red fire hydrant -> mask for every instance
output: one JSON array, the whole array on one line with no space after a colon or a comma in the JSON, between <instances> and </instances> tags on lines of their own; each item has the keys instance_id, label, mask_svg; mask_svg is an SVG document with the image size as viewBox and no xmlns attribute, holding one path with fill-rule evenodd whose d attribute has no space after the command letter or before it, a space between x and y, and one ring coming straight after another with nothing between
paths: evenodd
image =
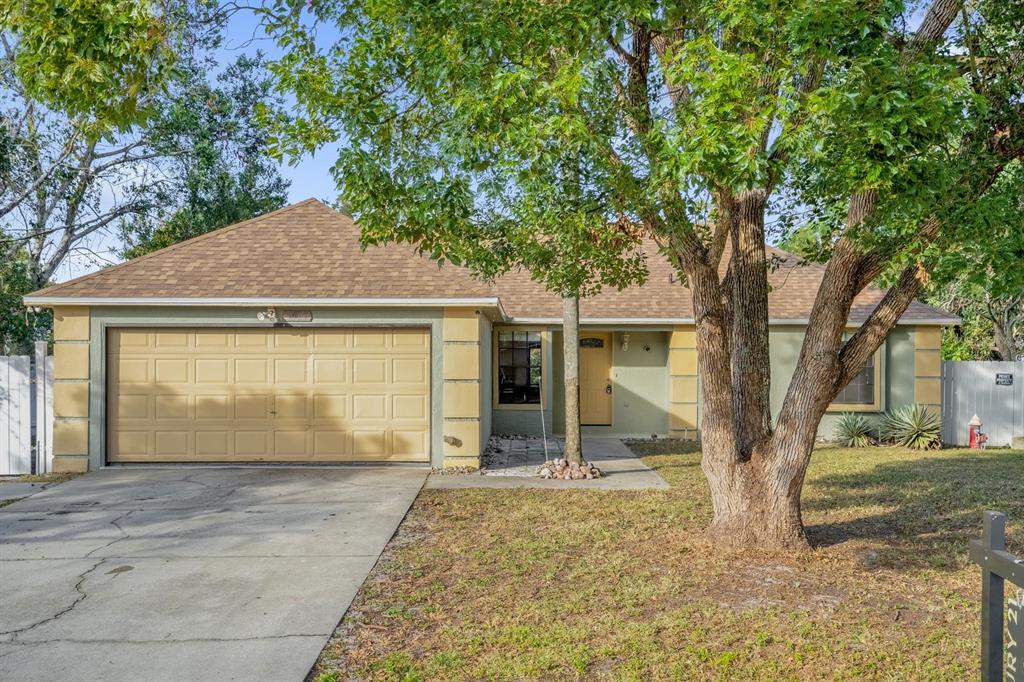
<instances>
[{"instance_id":1,"label":"red fire hydrant","mask_svg":"<svg viewBox=\"0 0 1024 682\"><path fill-rule=\"evenodd\" d=\"M976 413L969 422L969 447L973 449L983 448L989 437L981 431L982 422Z\"/></svg>"}]
</instances>

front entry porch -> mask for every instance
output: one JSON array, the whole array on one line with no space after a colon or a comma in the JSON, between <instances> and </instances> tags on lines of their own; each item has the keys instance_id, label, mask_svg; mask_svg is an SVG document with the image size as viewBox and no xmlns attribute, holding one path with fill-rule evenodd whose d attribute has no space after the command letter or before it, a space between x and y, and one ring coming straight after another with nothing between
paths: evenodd
<instances>
[{"instance_id":1,"label":"front entry porch","mask_svg":"<svg viewBox=\"0 0 1024 682\"><path fill-rule=\"evenodd\" d=\"M659 474L649 468L619 438L583 437L583 457L601 469L605 476L597 479L569 481L542 479L536 476L537 470L544 461L562 456L564 442L559 438L549 437L546 442L541 437L518 435L492 436L485 451L480 472L472 475L433 475L428 479L427 488L561 488L615 490L665 489L669 487Z\"/></svg>"}]
</instances>

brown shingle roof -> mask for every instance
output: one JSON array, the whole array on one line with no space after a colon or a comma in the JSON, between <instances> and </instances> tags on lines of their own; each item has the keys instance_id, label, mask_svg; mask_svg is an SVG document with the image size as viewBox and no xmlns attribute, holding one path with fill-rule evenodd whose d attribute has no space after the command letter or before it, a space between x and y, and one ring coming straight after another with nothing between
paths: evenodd
<instances>
[{"instance_id":1,"label":"brown shingle roof","mask_svg":"<svg viewBox=\"0 0 1024 682\"><path fill-rule=\"evenodd\" d=\"M143 306L151 299L468 299L498 298L511 318L561 318L561 301L522 271L509 273L490 285L476 280L467 269L449 264L439 266L406 243L361 249L356 224L313 198L281 209L201 236L121 264L35 292L25 299L31 305L34 299L128 299ZM648 282L619 291L612 288L581 302L582 319L690 320L694 316L689 295L652 242L643 244L649 272ZM770 313L773 320L802 320L808 316L824 267L818 264L801 264L796 257L775 251L786 260L771 274ZM902 319L956 322L956 317L915 301ZM858 296L851 313L851 321L863 320L885 292L871 287Z\"/></svg>"}]
</instances>

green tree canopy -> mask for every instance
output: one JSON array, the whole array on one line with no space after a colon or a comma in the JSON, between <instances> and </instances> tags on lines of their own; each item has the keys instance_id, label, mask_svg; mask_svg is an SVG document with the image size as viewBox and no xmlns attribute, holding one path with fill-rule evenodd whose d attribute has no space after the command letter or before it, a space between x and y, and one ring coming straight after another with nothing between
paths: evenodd
<instances>
[{"instance_id":1,"label":"green tree canopy","mask_svg":"<svg viewBox=\"0 0 1024 682\"><path fill-rule=\"evenodd\" d=\"M175 62L176 54L172 46L178 27L172 3L165 4L146 0L81 0L71 3L60 0L8 0L0 10L0 27L4 32L3 46L27 95L71 116L83 116L101 130L107 126L125 128L138 121L147 102L162 92Z\"/></svg>"},{"instance_id":2,"label":"green tree canopy","mask_svg":"<svg viewBox=\"0 0 1024 682\"><path fill-rule=\"evenodd\" d=\"M508 0L504 2L376 0L316 2L308 10L283 0L268 19L286 53L275 68L283 86L297 98L301 116L281 126L277 150L298 155L335 140L345 141L334 169L343 200L360 220L366 241L413 240L434 256L466 263L483 274L501 269L520 244L564 245L596 282L631 268L636 239L652 238L688 284L696 316L699 371L704 400L702 423L703 467L713 490L715 538L739 544L804 546L799 497L818 422L832 399L863 367L924 284L928 270L961 238L960 225L1012 161L1024 154L1024 63L1019 58L1024 9L1019 2L936 0L923 7L902 2L698 0L680 3L657 0ZM769 409L767 212L784 222L820 225L824 273L799 360L778 416ZM849 313L856 294L881 276L893 286L857 333L845 340ZM316 41L317 25L334 25L342 38L327 47Z\"/></svg>"}]
</instances>

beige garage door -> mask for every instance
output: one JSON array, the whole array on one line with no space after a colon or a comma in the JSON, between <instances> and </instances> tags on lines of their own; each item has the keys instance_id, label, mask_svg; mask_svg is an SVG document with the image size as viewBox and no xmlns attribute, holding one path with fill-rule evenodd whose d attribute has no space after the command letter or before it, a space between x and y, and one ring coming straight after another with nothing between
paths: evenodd
<instances>
[{"instance_id":1,"label":"beige garage door","mask_svg":"<svg viewBox=\"0 0 1024 682\"><path fill-rule=\"evenodd\" d=\"M108 336L108 375L107 458L110 462L270 461L428 461L430 400L429 330L423 329L111 329Z\"/></svg>"}]
</instances>

